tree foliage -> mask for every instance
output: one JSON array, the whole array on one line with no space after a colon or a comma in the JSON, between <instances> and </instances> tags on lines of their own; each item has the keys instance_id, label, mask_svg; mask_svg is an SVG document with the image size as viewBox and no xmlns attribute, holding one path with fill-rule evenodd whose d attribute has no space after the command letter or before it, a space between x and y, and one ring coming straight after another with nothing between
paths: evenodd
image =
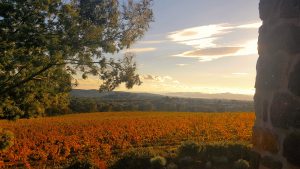
<instances>
[{"instance_id":1,"label":"tree foliage","mask_svg":"<svg viewBox=\"0 0 300 169\"><path fill-rule=\"evenodd\" d=\"M73 0L69 1L57 0L39 0L35 1L27 0L0 0L0 7L0 117L5 118L26 117L44 114L50 107L65 107L66 101L59 102L56 100L68 100L68 95L65 93L72 88L71 82L77 72L81 72L83 79L91 75L99 76L103 83L100 87L100 91L109 91L115 89L120 83L125 83L127 88L131 88L135 85L141 85L139 77L136 73L136 63L135 65L133 54L126 54L123 59L118 59L108 58L106 54L113 54L131 46L134 42L143 36L153 18L151 7L151 0L141 0L137 1L131 0L123 1L122 3L117 0Z\"/></svg>"}]
</instances>

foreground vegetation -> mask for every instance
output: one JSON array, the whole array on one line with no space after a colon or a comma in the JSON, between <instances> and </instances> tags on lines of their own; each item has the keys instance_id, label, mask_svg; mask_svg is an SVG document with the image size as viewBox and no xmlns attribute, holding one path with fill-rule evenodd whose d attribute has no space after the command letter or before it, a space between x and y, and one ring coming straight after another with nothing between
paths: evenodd
<instances>
[{"instance_id":1,"label":"foreground vegetation","mask_svg":"<svg viewBox=\"0 0 300 169\"><path fill-rule=\"evenodd\" d=\"M14 144L9 150L0 153L0 165L8 167L26 167L41 168L66 167L73 164L76 165L75 161L81 161L87 159L101 168L112 167L129 152L141 149L151 149L164 152L159 154L166 158L176 157L176 150L181 143L190 140L198 143L231 142L242 142L249 143L251 138L252 128L255 116L254 113L191 113L129 112L119 113L101 113L79 114L24 120L18 120L17 123L9 121L0 121L1 128L10 129L15 135L15 140Z\"/></svg>"}]
</instances>

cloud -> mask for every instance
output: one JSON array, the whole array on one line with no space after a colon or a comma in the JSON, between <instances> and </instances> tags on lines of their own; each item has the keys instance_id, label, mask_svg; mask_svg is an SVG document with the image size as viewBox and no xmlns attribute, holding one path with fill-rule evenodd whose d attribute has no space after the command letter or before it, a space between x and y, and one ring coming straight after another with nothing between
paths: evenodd
<instances>
[{"instance_id":1,"label":"cloud","mask_svg":"<svg viewBox=\"0 0 300 169\"><path fill-rule=\"evenodd\" d=\"M255 29L259 28L262 24L262 23L260 20L259 22L247 24L241 25L236 26L236 28L245 29Z\"/></svg>"},{"instance_id":2,"label":"cloud","mask_svg":"<svg viewBox=\"0 0 300 169\"><path fill-rule=\"evenodd\" d=\"M191 57L195 56L199 57L200 56L204 56L208 55L212 56L225 55L234 53L240 50L242 48L240 47L218 47L220 48L216 47L218 48L208 48L196 50L187 52L185 55L187 56L191 56Z\"/></svg>"},{"instance_id":3,"label":"cloud","mask_svg":"<svg viewBox=\"0 0 300 169\"><path fill-rule=\"evenodd\" d=\"M149 80L159 82L164 82L173 80L173 78L169 76L162 76L148 75L143 75L142 78L144 80Z\"/></svg>"},{"instance_id":4,"label":"cloud","mask_svg":"<svg viewBox=\"0 0 300 169\"><path fill-rule=\"evenodd\" d=\"M171 41L193 47L195 50L186 51L179 54L176 54L172 56L182 57L199 58L199 61L204 62L208 61L212 61L223 57L234 56L242 56L246 55L257 54L257 39L247 41L243 44L237 45L231 45L225 46L217 43L218 40L222 39L224 35L239 29L257 29L261 24L261 22L256 22L254 23L244 24L238 25L226 24L222 24L208 25L190 28L185 29L169 33L168 37Z\"/></svg>"},{"instance_id":5,"label":"cloud","mask_svg":"<svg viewBox=\"0 0 300 169\"><path fill-rule=\"evenodd\" d=\"M180 83L178 80L174 80L173 83L177 84L181 84Z\"/></svg>"},{"instance_id":6,"label":"cloud","mask_svg":"<svg viewBox=\"0 0 300 169\"><path fill-rule=\"evenodd\" d=\"M155 40L151 41L140 41L137 43L142 44L159 44L164 42L166 41L158 40Z\"/></svg>"},{"instance_id":7,"label":"cloud","mask_svg":"<svg viewBox=\"0 0 300 169\"><path fill-rule=\"evenodd\" d=\"M216 24L214 25L208 25L190 28L177 31L169 33L168 38L175 42L181 42L186 41L197 40L211 37L225 33L226 33L229 28L224 24Z\"/></svg>"},{"instance_id":8,"label":"cloud","mask_svg":"<svg viewBox=\"0 0 300 169\"><path fill-rule=\"evenodd\" d=\"M189 46L191 46L195 48L204 48L215 47L218 45L214 42L219 39L215 37L213 38L209 38L199 39L191 40L183 41L179 41L176 43L183 44Z\"/></svg>"},{"instance_id":9,"label":"cloud","mask_svg":"<svg viewBox=\"0 0 300 169\"><path fill-rule=\"evenodd\" d=\"M176 64L176 65L181 67L189 65L187 64Z\"/></svg>"},{"instance_id":10,"label":"cloud","mask_svg":"<svg viewBox=\"0 0 300 169\"><path fill-rule=\"evenodd\" d=\"M210 48L198 49L184 52L179 54L173 56L181 57L192 58L198 58L200 62L203 62L212 61L220 58L232 56L244 56L248 55L257 54L257 40L251 40L247 42L238 47L228 47Z\"/></svg>"},{"instance_id":11,"label":"cloud","mask_svg":"<svg viewBox=\"0 0 300 169\"><path fill-rule=\"evenodd\" d=\"M126 49L125 52L142 53L154 51L157 49L155 48L129 48L131 49Z\"/></svg>"}]
</instances>

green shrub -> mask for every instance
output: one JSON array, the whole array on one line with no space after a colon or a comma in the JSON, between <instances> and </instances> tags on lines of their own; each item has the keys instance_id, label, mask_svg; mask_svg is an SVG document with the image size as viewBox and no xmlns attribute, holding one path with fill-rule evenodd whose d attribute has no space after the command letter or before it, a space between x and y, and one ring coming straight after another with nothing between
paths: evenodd
<instances>
[{"instance_id":1,"label":"green shrub","mask_svg":"<svg viewBox=\"0 0 300 169\"><path fill-rule=\"evenodd\" d=\"M183 168L181 167L193 166L195 161L194 160L193 158L189 156L185 156L185 157L180 158L178 162L179 162L180 167Z\"/></svg>"},{"instance_id":2,"label":"green shrub","mask_svg":"<svg viewBox=\"0 0 300 169\"><path fill-rule=\"evenodd\" d=\"M249 145L241 143L221 142L217 142L219 143L213 143L202 145L201 151L199 151L199 158L200 156L201 160L208 161L215 157L223 157L225 156L229 162L233 162L239 159L244 158L248 159L250 155L249 154L251 148Z\"/></svg>"},{"instance_id":3,"label":"green shrub","mask_svg":"<svg viewBox=\"0 0 300 169\"><path fill-rule=\"evenodd\" d=\"M150 161L151 165L153 169L159 169L163 167L167 164L167 160L163 157L159 156L157 156L150 159Z\"/></svg>"},{"instance_id":4,"label":"green shrub","mask_svg":"<svg viewBox=\"0 0 300 169\"><path fill-rule=\"evenodd\" d=\"M130 151L123 154L121 159L120 159L114 164L109 168L113 169L149 169L151 166L150 159L156 155L156 154L153 149L138 148L140 149L136 149L130 150Z\"/></svg>"},{"instance_id":5,"label":"green shrub","mask_svg":"<svg viewBox=\"0 0 300 169\"><path fill-rule=\"evenodd\" d=\"M87 159L82 160L76 159L65 169L99 169L91 160Z\"/></svg>"},{"instance_id":6,"label":"green shrub","mask_svg":"<svg viewBox=\"0 0 300 169\"><path fill-rule=\"evenodd\" d=\"M178 169L178 166L174 163L170 163L167 167L167 169Z\"/></svg>"},{"instance_id":7,"label":"green shrub","mask_svg":"<svg viewBox=\"0 0 300 169\"><path fill-rule=\"evenodd\" d=\"M207 169L211 169L212 167L212 163L213 162L209 161L205 163L205 168Z\"/></svg>"},{"instance_id":8,"label":"green shrub","mask_svg":"<svg viewBox=\"0 0 300 169\"><path fill-rule=\"evenodd\" d=\"M4 151L8 150L12 145L13 147L14 141L14 134L11 132L7 130L3 129L0 128L0 151Z\"/></svg>"},{"instance_id":9,"label":"green shrub","mask_svg":"<svg viewBox=\"0 0 300 169\"><path fill-rule=\"evenodd\" d=\"M250 165L248 161L241 159L240 159L234 163L234 165L233 169L249 169L250 167Z\"/></svg>"},{"instance_id":10,"label":"green shrub","mask_svg":"<svg viewBox=\"0 0 300 169\"><path fill-rule=\"evenodd\" d=\"M201 148L199 145L194 142L188 141L189 142L185 142L179 147L178 151L178 155L179 157L183 157L188 156L193 158L197 157Z\"/></svg>"},{"instance_id":11,"label":"green shrub","mask_svg":"<svg viewBox=\"0 0 300 169\"><path fill-rule=\"evenodd\" d=\"M225 164L229 162L228 158L224 156L213 156L212 159L213 162L217 164Z\"/></svg>"}]
</instances>

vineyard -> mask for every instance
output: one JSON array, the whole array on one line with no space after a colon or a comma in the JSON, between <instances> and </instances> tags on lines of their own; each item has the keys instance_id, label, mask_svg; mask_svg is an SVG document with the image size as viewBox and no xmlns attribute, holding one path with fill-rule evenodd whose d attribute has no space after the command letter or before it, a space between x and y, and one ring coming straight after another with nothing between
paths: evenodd
<instances>
[{"instance_id":1,"label":"vineyard","mask_svg":"<svg viewBox=\"0 0 300 169\"><path fill-rule=\"evenodd\" d=\"M244 142L250 142L252 132L252 128L255 117L254 113L167 113L153 112L149 113L143 112L121 112L117 113L98 113L67 115L63 116L21 120L15 122L7 121L0 121L0 127L8 129L14 133L16 138L13 147L7 151L0 153L0 166L11 167L21 166L29 168L32 166L40 166L36 168L45 168L45 166L62 166L68 163L71 158L84 158L87 156L103 168L110 165L115 160L123 153L132 149L148 147L157 148L169 148L176 147L184 141L191 140L200 143L202 142L209 143L221 141Z\"/></svg>"}]
</instances>

